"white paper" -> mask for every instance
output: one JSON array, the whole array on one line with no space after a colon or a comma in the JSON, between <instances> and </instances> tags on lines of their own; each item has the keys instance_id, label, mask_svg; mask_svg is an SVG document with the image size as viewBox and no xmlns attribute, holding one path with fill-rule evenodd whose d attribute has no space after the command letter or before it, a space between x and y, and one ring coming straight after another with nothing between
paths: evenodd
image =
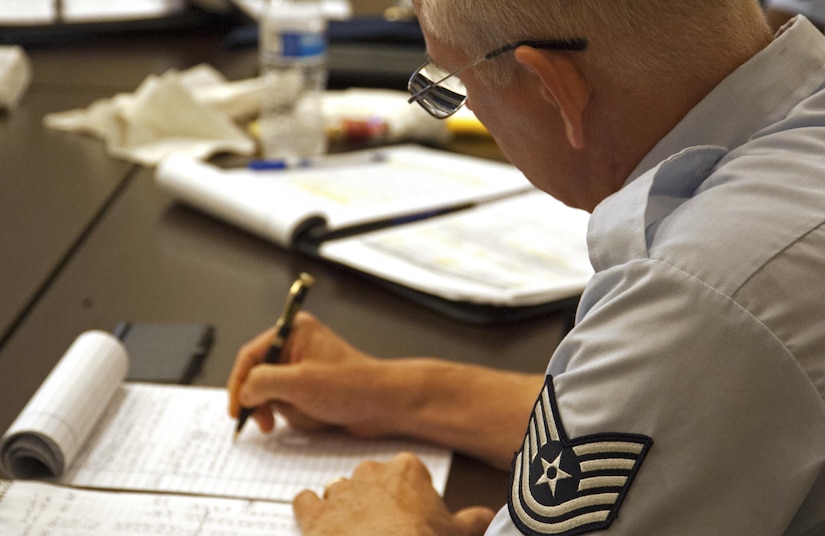
<instances>
[{"instance_id":1,"label":"white paper","mask_svg":"<svg viewBox=\"0 0 825 536\"><path fill-rule=\"evenodd\" d=\"M568 207L542 192L533 191L423 221L323 243L320 249L321 256L397 283L451 300L507 306L540 304L576 296L583 290L593 273L587 250L586 235L589 216L586 212Z\"/></svg>"},{"instance_id":2,"label":"white paper","mask_svg":"<svg viewBox=\"0 0 825 536\"><path fill-rule=\"evenodd\" d=\"M64 22L95 22L150 19L164 17L183 11L185 4L183 0L63 0L63 6Z\"/></svg>"},{"instance_id":3,"label":"white paper","mask_svg":"<svg viewBox=\"0 0 825 536\"><path fill-rule=\"evenodd\" d=\"M107 489L194 494L290 502L301 490L310 489L321 495L325 484L333 477L349 475L362 460L387 461L400 452L411 452L419 456L432 473L434 487L443 494L451 460L451 453L443 449L402 440L359 440L341 432L305 433L289 428L282 420L273 434L263 435L252 422L246 427L236 442L232 441L235 422L226 415L227 397L225 389L141 384L125 384L117 393L83 450L59 482L67 485Z\"/></svg>"},{"instance_id":4,"label":"white paper","mask_svg":"<svg viewBox=\"0 0 825 536\"><path fill-rule=\"evenodd\" d=\"M336 19L345 20L351 18L353 13L350 0L322 0L322 8L325 15L328 19ZM267 0L231 0L234 4L252 18L257 20L266 6Z\"/></svg>"},{"instance_id":5,"label":"white paper","mask_svg":"<svg viewBox=\"0 0 825 536\"><path fill-rule=\"evenodd\" d=\"M51 475L56 482L71 486L115 490L175 493L288 502L306 488L321 494L326 483L334 477L347 476L364 460L387 461L400 452L416 453L430 470L436 490L443 494L452 457L450 450L404 440L360 440L339 431L305 433L291 428L280 418L275 433L264 435L251 423L233 443L235 421L226 414L227 392L221 388L122 383L127 371L127 354L118 340L108 333L92 331L78 337L2 439L3 472L17 479L44 478L45 474L28 474L19 456L37 456L52 466Z\"/></svg>"},{"instance_id":6,"label":"white paper","mask_svg":"<svg viewBox=\"0 0 825 536\"><path fill-rule=\"evenodd\" d=\"M100 331L90 331L79 336L73 343L2 438L0 456L0 467L3 473L20 478L30 477L29 473L34 470L31 461L32 454L49 468L52 475L58 475L72 463L100 416L106 409L107 403L125 377L128 369L128 359L125 348L113 335Z\"/></svg>"},{"instance_id":7,"label":"white paper","mask_svg":"<svg viewBox=\"0 0 825 536\"><path fill-rule=\"evenodd\" d=\"M353 153L338 161L340 165L322 165L316 168L264 171L241 169L224 170L188 157L172 156L161 163L156 172L157 184L189 204L286 247L290 245L296 229L310 218L319 217L326 221L327 230L337 230L362 224L493 199L534 188L520 172L510 165L410 145ZM371 155L378 155L379 161L370 161Z\"/></svg>"},{"instance_id":8,"label":"white paper","mask_svg":"<svg viewBox=\"0 0 825 536\"><path fill-rule=\"evenodd\" d=\"M184 0L60 0L62 7L62 22L75 23L150 19L168 16L183 11L185 5ZM19 25L40 25L56 23L58 16L56 0L2 0L2 8L0 8L0 24Z\"/></svg>"},{"instance_id":9,"label":"white paper","mask_svg":"<svg viewBox=\"0 0 825 536\"><path fill-rule=\"evenodd\" d=\"M47 24L55 22L55 14L54 0L3 0L3 6L0 10L0 24L5 25L30 25Z\"/></svg>"},{"instance_id":10,"label":"white paper","mask_svg":"<svg viewBox=\"0 0 825 536\"><path fill-rule=\"evenodd\" d=\"M30 61L23 48L19 46L0 46L0 108L15 109L30 84L32 75Z\"/></svg>"},{"instance_id":11,"label":"white paper","mask_svg":"<svg viewBox=\"0 0 825 536\"><path fill-rule=\"evenodd\" d=\"M120 492L116 493L67 488L41 482L15 481L0 484L0 534L45 534L57 536L177 535L300 536L300 531L295 521L290 504L215 498Z\"/></svg>"}]
</instances>

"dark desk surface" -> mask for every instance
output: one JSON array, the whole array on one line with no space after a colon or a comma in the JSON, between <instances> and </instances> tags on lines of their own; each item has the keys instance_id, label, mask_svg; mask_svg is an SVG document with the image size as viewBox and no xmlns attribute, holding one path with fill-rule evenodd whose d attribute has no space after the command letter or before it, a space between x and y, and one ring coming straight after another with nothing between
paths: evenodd
<instances>
[{"instance_id":1,"label":"dark desk surface","mask_svg":"<svg viewBox=\"0 0 825 536\"><path fill-rule=\"evenodd\" d=\"M0 296L0 347L63 261L73 250L75 243L118 189L132 168L128 163L107 158L99 140L49 130L43 127L42 120L47 113L85 107L95 101L122 92L132 92L149 74L160 74L170 69L185 69L202 62L209 62L232 80L253 77L257 71L257 53L253 47L227 49L223 44L231 28L219 27L196 32L189 29L183 35L167 32L129 36L84 36L50 45L41 43L26 49L33 65L33 81L18 110L11 113L0 112L0 247L0 280L4 283ZM399 85L421 62L424 50L413 47L375 47L341 44L330 52L331 84L339 88L363 80L368 85ZM364 9L378 9L376 2L366 3ZM366 77L371 67L374 75Z\"/></svg>"},{"instance_id":2,"label":"dark desk surface","mask_svg":"<svg viewBox=\"0 0 825 536\"><path fill-rule=\"evenodd\" d=\"M90 89L68 92L49 87L35 86L26 94L23 105L13 113L0 115L0 280L2 284L0 295L0 342L4 339L38 290L46 283L87 227L91 224L102 206L114 195L122 178L130 168L128 164L106 158L99 143L90 140L46 130L42 125L42 117L46 113L87 105L90 101L105 96L103 92Z\"/></svg>"},{"instance_id":3,"label":"dark desk surface","mask_svg":"<svg viewBox=\"0 0 825 536\"><path fill-rule=\"evenodd\" d=\"M231 52L216 47L217 40L208 36L183 39L173 46L168 35L156 41L113 44L111 48L96 48L92 45L31 51L36 80L17 111L0 117L0 156L4 165L0 182L0 239L2 292L0 296L0 393L0 429L4 431L75 337L90 328L112 330L119 321L176 322L207 322L216 326L216 342L196 384L223 386L239 346L273 322L290 282L299 271L309 271L318 281L305 306L356 345L379 356L428 355L510 369L541 372L560 337L564 319L560 314L509 325L477 326L456 322L379 288L332 265L279 248L179 204L154 186L151 170L108 159L100 142L81 136L48 131L40 125L43 113L83 106L119 90L132 90L146 75L173 67L183 68L208 59L234 79L250 75L249 51ZM507 476L459 455L451 475L446 498L451 509L477 503L500 507L505 499Z\"/></svg>"}]
</instances>

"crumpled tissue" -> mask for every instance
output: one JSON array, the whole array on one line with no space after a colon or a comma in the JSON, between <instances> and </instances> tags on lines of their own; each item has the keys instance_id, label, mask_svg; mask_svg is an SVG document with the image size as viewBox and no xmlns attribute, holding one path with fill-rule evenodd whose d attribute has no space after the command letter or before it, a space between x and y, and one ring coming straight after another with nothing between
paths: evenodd
<instances>
[{"instance_id":1,"label":"crumpled tissue","mask_svg":"<svg viewBox=\"0 0 825 536\"><path fill-rule=\"evenodd\" d=\"M53 129L90 134L103 139L110 155L147 166L155 165L166 156L173 154L184 154L199 158L207 158L222 151L246 155L254 154L256 147L255 142L234 119L256 113L259 108L263 89L262 81L254 79L230 83L216 70L205 63L184 71L171 70L161 75L151 75L131 94L118 94L111 98L96 101L87 108L49 114L44 119L45 126Z\"/></svg>"},{"instance_id":2,"label":"crumpled tissue","mask_svg":"<svg viewBox=\"0 0 825 536\"><path fill-rule=\"evenodd\" d=\"M257 140L240 124L259 115L265 91L277 90L266 86L265 78L259 77L230 82L211 66L202 64L183 71L168 71L161 75L150 75L134 92L96 101L86 108L49 114L44 119L44 125L53 129L93 135L105 141L109 155L152 167L171 154L183 154L200 160L222 152L251 156L257 149ZM451 135L446 122L435 119L418 106L408 104L409 95L404 91L381 89L352 88L347 90L325 91L322 100L322 113L328 133L344 120L365 121L378 120L387 125L380 143L416 142L437 143L447 141Z\"/></svg>"},{"instance_id":3,"label":"crumpled tissue","mask_svg":"<svg viewBox=\"0 0 825 536\"><path fill-rule=\"evenodd\" d=\"M29 60L23 48L19 46L0 46L0 108L14 110L31 82L31 68Z\"/></svg>"}]
</instances>

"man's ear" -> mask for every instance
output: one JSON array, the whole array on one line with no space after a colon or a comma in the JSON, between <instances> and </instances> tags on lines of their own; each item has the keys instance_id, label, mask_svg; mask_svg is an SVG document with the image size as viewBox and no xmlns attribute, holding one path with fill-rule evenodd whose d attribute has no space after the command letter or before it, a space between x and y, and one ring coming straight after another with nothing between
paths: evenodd
<instances>
[{"instance_id":1,"label":"man's ear","mask_svg":"<svg viewBox=\"0 0 825 536\"><path fill-rule=\"evenodd\" d=\"M533 71L537 76L542 84L542 90L544 97L558 108L565 124L566 135L571 146L576 149L582 149L585 145L584 120L584 113L590 101L591 90L587 80L566 52L543 51L527 46L522 46L515 50L515 58L519 63Z\"/></svg>"}]
</instances>

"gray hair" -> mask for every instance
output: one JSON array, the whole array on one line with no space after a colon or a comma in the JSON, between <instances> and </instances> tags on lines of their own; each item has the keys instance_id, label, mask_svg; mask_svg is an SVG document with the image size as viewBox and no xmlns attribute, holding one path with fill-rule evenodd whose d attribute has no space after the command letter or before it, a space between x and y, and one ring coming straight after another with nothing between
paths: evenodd
<instances>
[{"instance_id":1,"label":"gray hair","mask_svg":"<svg viewBox=\"0 0 825 536\"><path fill-rule=\"evenodd\" d=\"M757 0L418 0L418 11L421 24L437 39L464 52L471 59L477 58L505 44L524 39L586 38L589 42L588 51L596 68L618 69L624 76L648 79L652 76L661 81L662 75L673 78L675 84L686 80L677 80L691 52L703 46L707 52L718 46L724 48L717 53L732 53L738 41L737 32L753 32L752 17L762 17ZM484 71L484 78L490 85L503 85L513 78L514 62L492 60L477 66ZM718 22L724 24L725 33L720 35ZM714 21L714 26L708 29L708 21Z\"/></svg>"}]
</instances>

